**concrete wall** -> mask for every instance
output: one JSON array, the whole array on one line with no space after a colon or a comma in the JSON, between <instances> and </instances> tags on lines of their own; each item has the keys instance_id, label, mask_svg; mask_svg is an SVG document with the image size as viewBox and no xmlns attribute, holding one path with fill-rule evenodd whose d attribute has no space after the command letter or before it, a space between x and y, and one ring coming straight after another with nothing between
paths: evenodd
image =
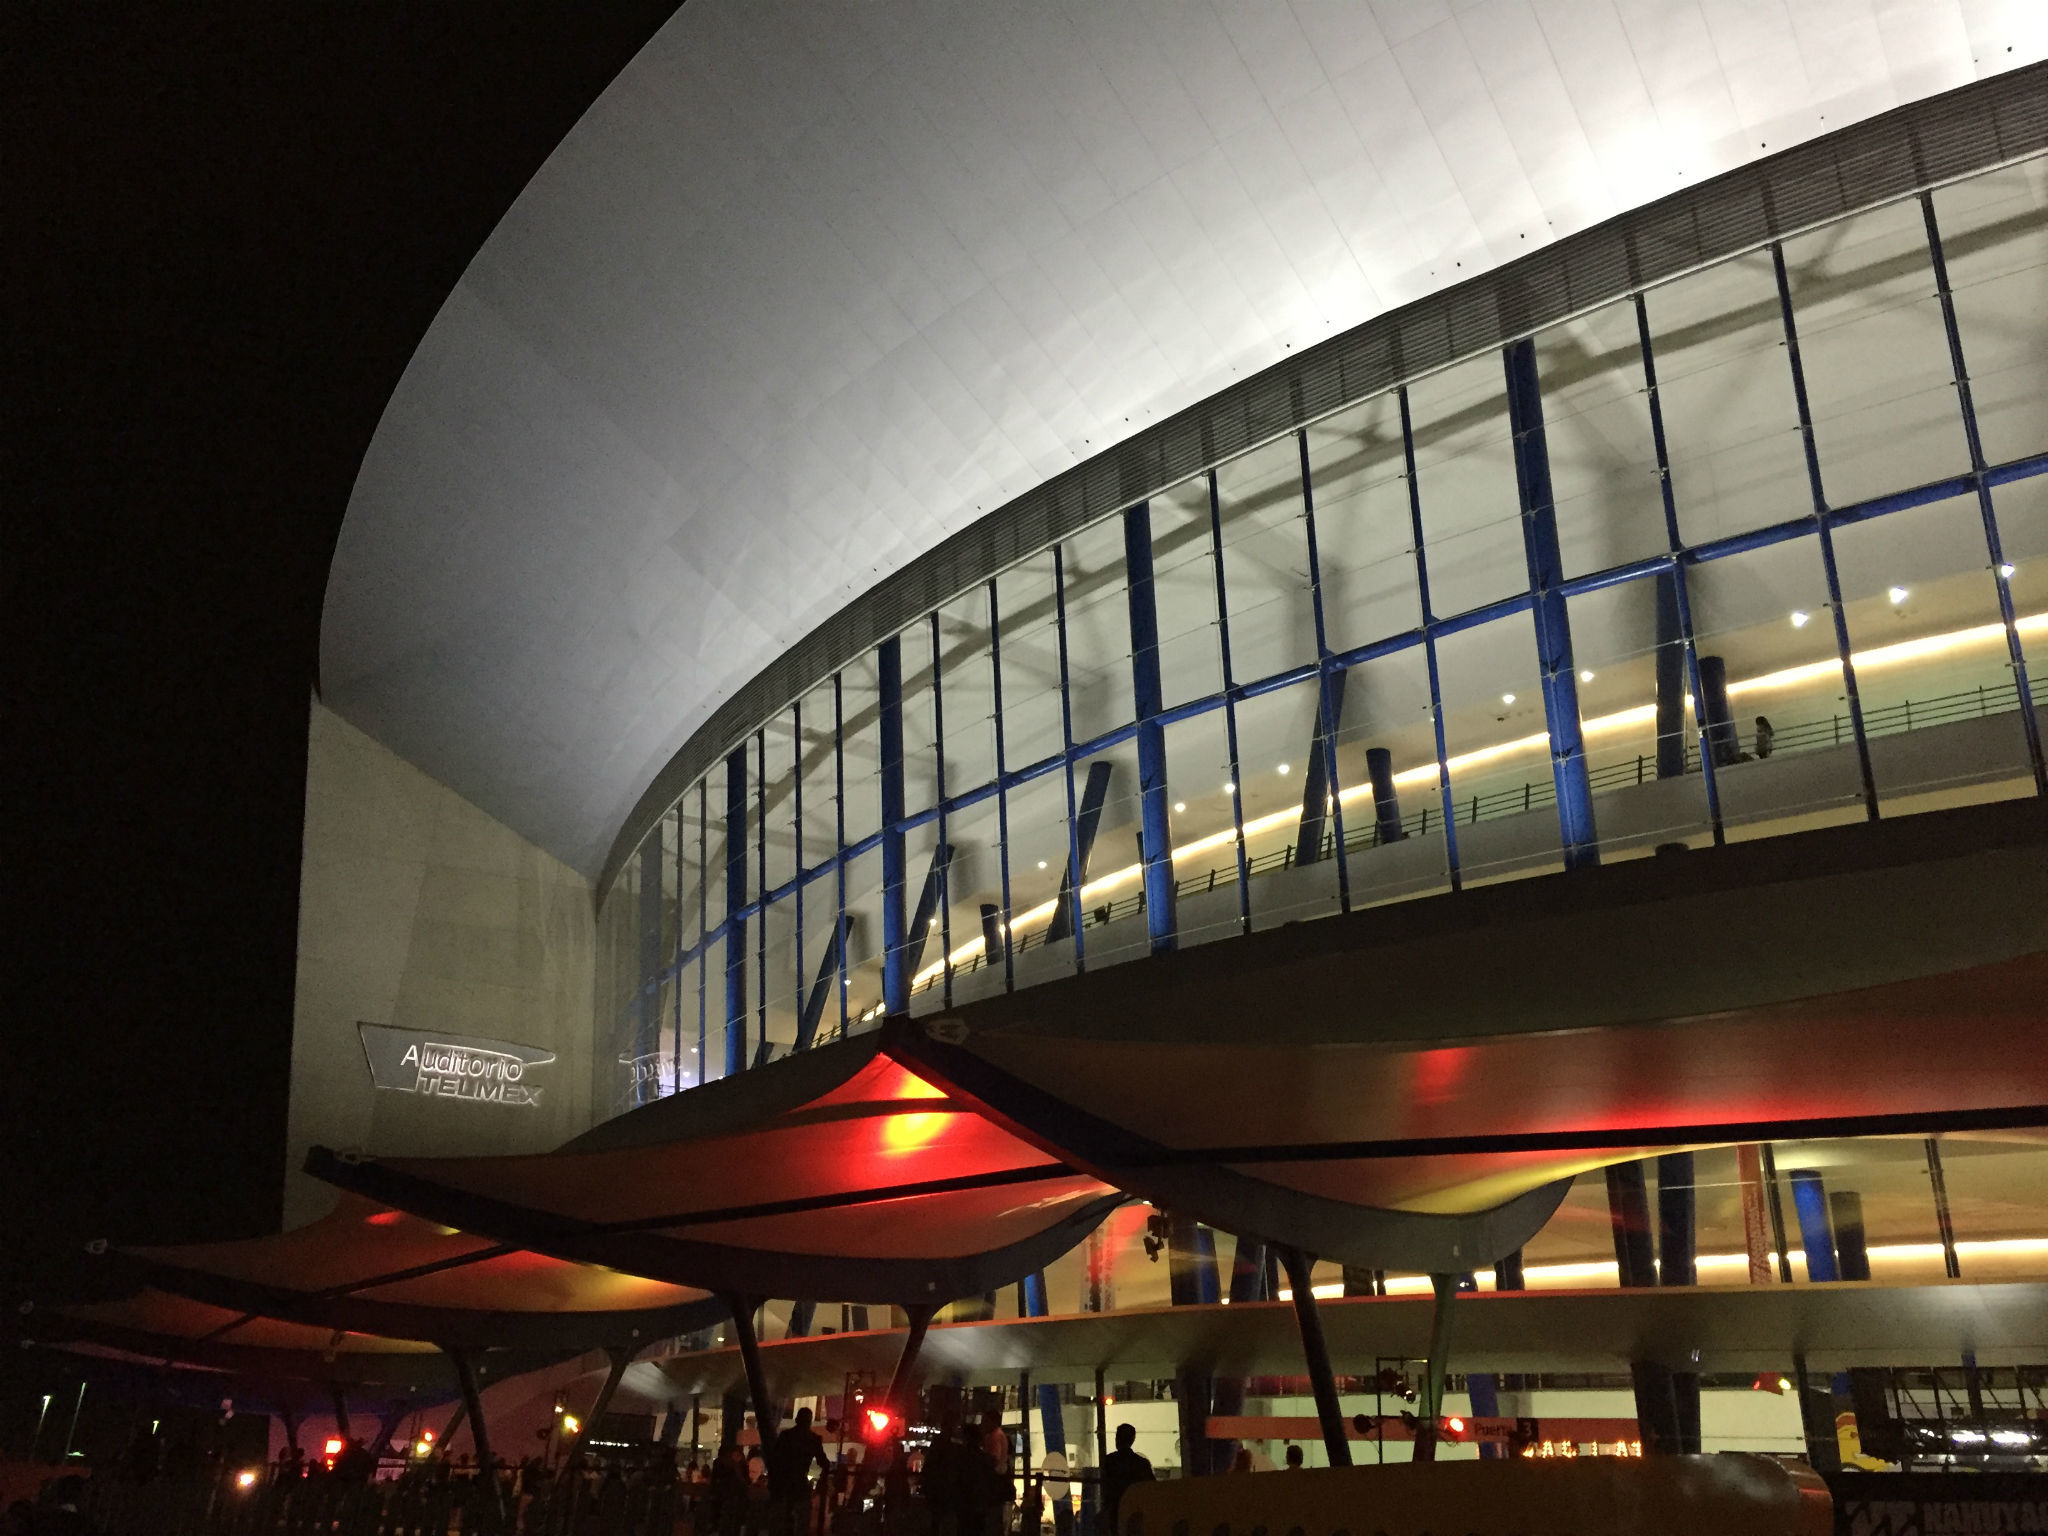
<instances>
[{"instance_id":1,"label":"concrete wall","mask_svg":"<svg viewBox=\"0 0 2048 1536\"><path fill-rule=\"evenodd\" d=\"M300 909L285 1214L288 1227L314 1219L331 1205L332 1190L297 1171L311 1143L391 1155L546 1150L588 1124L595 943L589 882L316 702L312 710ZM528 1079L545 1086L538 1106L504 1106L375 1089L358 1035L359 1021L502 1040L553 1050L558 1059Z\"/></svg>"}]
</instances>

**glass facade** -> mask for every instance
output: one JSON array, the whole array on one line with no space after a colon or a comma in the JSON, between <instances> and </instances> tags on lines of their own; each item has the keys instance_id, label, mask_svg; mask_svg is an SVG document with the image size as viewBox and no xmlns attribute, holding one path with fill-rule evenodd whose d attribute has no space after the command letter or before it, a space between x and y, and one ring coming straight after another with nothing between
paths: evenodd
<instances>
[{"instance_id":1,"label":"glass facade","mask_svg":"<svg viewBox=\"0 0 2048 1536\"><path fill-rule=\"evenodd\" d=\"M595 1111L600 1118L879 1021L1285 922L1613 859L2043 791L2038 678L2048 664L2048 234L2048 169L2037 159L1851 217L1652 288L1346 407L1110 516L959 593L759 723L652 830L603 900Z\"/></svg>"}]
</instances>

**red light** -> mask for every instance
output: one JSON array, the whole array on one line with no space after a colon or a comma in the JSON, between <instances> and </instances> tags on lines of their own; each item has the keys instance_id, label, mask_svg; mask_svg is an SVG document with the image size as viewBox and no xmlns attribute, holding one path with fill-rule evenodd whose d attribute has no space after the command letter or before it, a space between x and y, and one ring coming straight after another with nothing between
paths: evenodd
<instances>
[{"instance_id":1,"label":"red light","mask_svg":"<svg viewBox=\"0 0 2048 1536\"><path fill-rule=\"evenodd\" d=\"M344 1450L344 1441L338 1437L329 1437L324 1443L324 1454L328 1456L337 1456Z\"/></svg>"},{"instance_id":2,"label":"red light","mask_svg":"<svg viewBox=\"0 0 2048 1536\"><path fill-rule=\"evenodd\" d=\"M1443 1421L1448 1433L1452 1435L1461 1435L1465 1432L1466 1424L1462 1417L1450 1416Z\"/></svg>"},{"instance_id":3,"label":"red light","mask_svg":"<svg viewBox=\"0 0 2048 1536\"><path fill-rule=\"evenodd\" d=\"M893 1417L887 1410L879 1408L868 1408L866 1412L866 1418L871 1434L877 1437L885 1435L892 1427Z\"/></svg>"}]
</instances>

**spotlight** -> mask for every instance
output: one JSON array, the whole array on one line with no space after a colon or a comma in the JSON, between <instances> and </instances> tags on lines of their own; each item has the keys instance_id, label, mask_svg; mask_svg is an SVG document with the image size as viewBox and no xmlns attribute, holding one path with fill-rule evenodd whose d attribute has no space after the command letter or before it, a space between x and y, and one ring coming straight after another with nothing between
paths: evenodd
<instances>
[{"instance_id":1,"label":"spotlight","mask_svg":"<svg viewBox=\"0 0 2048 1536\"><path fill-rule=\"evenodd\" d=\"M1511 692L1502 694L1502 701L1503 705L1513 705L1516 700L1516 695Z\"/></svg>"},{"instance_id":2,"label":"spotlight","mask_svg":"<svg viewBox=\"0 0 2048 1536\"><path fill-rule=\"evenodd\" d=\"M1173 808L1176 813L1183 813L1187 810L1184 802L1175 802Z\"/></svg>"},{"instance_id":3,"label":"spotlight","mask_svg":"<svg viewBox=\"0 0 2048 1536\"><path fill-rule=\"evenodd\" d=\"M1285 776L1290 772L1290 764L1283 762L1277 765L1277 770L1280 775Z\"/></svg>"},{"instance_id":4,"label":"spotlight","mask_svg":"<svg viewBox=\"0 0 2048 1536\"><path fill-rule=\"evenodd\" d=\"M1237 787L1234 782L1227 782L1223 785L1223 789L1226 794L1232 794L1236 792Z\"/></svg>"},{"instance_id":5,"label":"spotlight","mask_svg":"<svg viewBox=\"0 0 2048 1536\"><path fill-rule=\"evenodd\" d=\"M2016 573L2016 566L2008 561L1998 566L1998 572L2001 577L2010 580Z\"/></svg>"},{"instance_id":6,"label":"spotlight","mask_svg":"<svg viewBox=\"0 0 2048 1536\"><path fill-rule=\"evenodd\" d=\"M1048 866L1047 861L1043 860L1037 861L1037 868L1044 871Z\"/></svg>"},{"instance_id":7,"label":"spotlight","mask_svg":"<svg viewBox=\"0 0 2048 1536\"><path fill-rule=\"evenodd\" d=\"M1794 628L1803 628L1810 620L1811 615L1804 611L1796 610L1790 615L1790 620Z\"/></svg>"},{"instance_id":8,"label":"spotlight","mask_svg":"<svg viewBox=\"0 0 2048 1536\"><path fill-rule=\"evenodd\" d=\"M1589 669L1582 669L1579 675L1580 682L1590 684L1594 679L1595 675L1593 671Z\"/></svg>"},{"instance_id":9,"label":"spotlight","mask_svg":"<svg viewBox=\"0 0 2048 1536\"><path fill-rule=\"evenodd\" d=\"M1908 590L1899 586L1893 586L1888 589L1888 600L1895 606L1903 603L1909 595Z\"/></svg>"},{"instance_id":10,"label":"spotlight","mask_svg":"<svg viewBox=\"0 0 2048 1536\"><path fill-rule=\"evenodd\" d=\"M238 1488L245 1490L254 1487L258 1479L258 1475L255 1471L246 1469L237 1473L235 1481Z\"/></svg>"}]
</instances>

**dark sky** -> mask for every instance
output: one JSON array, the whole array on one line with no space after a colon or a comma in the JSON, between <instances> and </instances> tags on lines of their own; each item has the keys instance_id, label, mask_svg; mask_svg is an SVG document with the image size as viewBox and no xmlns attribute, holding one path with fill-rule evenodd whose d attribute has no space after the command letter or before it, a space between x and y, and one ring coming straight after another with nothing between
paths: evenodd
<instances>
[{"instance_id":1,"label":"dark sky","mask_svg":"<svg viewBox=\"0 0 2048 1536\"><path fill-rule=\"evenodd\" d=\"M484 237L579 115L675 7L675 0L525 5L437 0L430 5L5 6L0 25L0 494L5 542L8 960L0 1021L0 1238L11 1255L74 1237L159 1238L238 1234L275 1225L281 1186L307 720L327 566L352 483L379 416L420 336Z\"/></svg>"}]
</instances>

